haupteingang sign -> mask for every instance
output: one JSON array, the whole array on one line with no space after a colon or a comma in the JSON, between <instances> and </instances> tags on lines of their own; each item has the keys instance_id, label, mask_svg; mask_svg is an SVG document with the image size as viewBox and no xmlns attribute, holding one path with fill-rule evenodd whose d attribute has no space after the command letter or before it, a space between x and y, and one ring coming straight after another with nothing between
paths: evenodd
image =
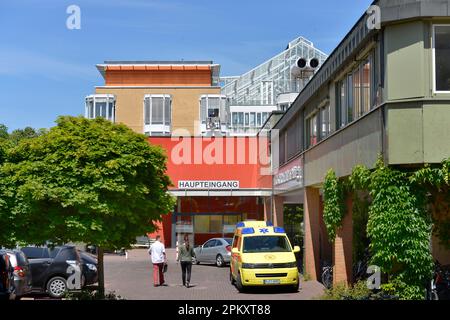
<instances>
[{"instance_id":1,"label":"haupteingang sign","mask_svg":"<svg viewBox=\"0 0 450 320\"><path fill-rule=\"evenodd\" d=\"M178 189L201 190L232 190L239 189L239 181L229 180L179 180L178 183Z\"/></svg>"}]
</instances>

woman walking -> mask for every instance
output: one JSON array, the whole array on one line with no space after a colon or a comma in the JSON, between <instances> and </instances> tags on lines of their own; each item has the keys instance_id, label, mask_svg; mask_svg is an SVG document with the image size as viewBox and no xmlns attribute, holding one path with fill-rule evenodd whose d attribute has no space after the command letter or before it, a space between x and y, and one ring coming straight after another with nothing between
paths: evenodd
<instances>
[{"instance_id":1,"label":"woman walking","mask_svg":"<svg viewBox=\"0 0 450 320\"><path fill-rule=\"evenodd\" d=\"M184 242L179 248L178 256L176 261L180 261L182 272L182 277L183 285L187 288L189 288L189 284L191 276L192 263L192 259L194 255L194 252L192 247L189 243L189 237L186 233L184 236Z\"/></svg>"}]
</instances>

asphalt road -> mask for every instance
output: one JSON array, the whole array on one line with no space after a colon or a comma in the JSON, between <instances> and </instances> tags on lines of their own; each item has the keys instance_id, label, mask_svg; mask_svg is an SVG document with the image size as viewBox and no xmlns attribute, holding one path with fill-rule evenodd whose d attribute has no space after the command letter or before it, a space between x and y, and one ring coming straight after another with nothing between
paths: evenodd
<instances>
[{"instance_id":1,"label":"asphalt road","mask_svg":"<svg viewBox=\"0 0 450 320\"><path fill-rule=\"evenodd\" d=\"M168 271L165 275L165 281L168 286L158 287L153 287L152 265L146 249L135 249L128 252L128 260L124 256L112 255L105 255L105 281L106 291L112 291L126 299L137 300L254 300L300 300L316 298L323 293L323 286L315 281L301 282L301 289L296 293L292 293L280 288L273 287L269 288L257 288L245 293L239 293L235 287L229 283L229 267L218 268L214 265L193 265L190 288L183 287L181 277L181 267L175 263L175 249L167 249L168 261Z\"/></svg>"}]
</instances>

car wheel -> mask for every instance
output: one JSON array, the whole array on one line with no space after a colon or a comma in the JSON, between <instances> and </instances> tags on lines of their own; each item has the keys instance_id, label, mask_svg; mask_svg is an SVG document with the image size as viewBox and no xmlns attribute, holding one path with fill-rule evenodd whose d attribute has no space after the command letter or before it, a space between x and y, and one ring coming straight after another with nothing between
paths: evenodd
<instances>
[{"instance_id":1,"label":"car wheel","mask_svg":"<svg viewBox=\"0 0 450 320\"><path fill-rule=\"evenodd\" d=\"M220 255L217 255L216 260L216 266L219 267L223 267L225 263L223 258L222 255L218 254Z\"/></svg>"},{"instance_id":2,"label":"car wheel","mask_svg":"<svg viewBox=\"0 0 450 320\"><path fill-rule=\"evenodd\" d=\"M58 276L50 279L47 284L47 291L49 295L53 298L62 298L66 292L67 288L66 278L65 280L63 277Z\"/></svg>"},{"instance_id":3,"label":"car wheel","mask_svg":"<svg viewBox=\"0 0 450 320\"><path fill-rule=\"evenodd\" d=\"M195 254L194 255L192 258L193 263L197 265L201 264L200 263L200 261L198 261Z\"/></svg>"},{"instance_id":4,"label":"car wheel","mask_svg":"<svg viewBox=\"0 0 450 320\"><path fill-rule=\"evenodd\" d=\"M240 272L237 277L236 284L236 286L239 292L241 293L245 292L245 287L243 286L241 277Z\"/></svg>"}]
</instances>

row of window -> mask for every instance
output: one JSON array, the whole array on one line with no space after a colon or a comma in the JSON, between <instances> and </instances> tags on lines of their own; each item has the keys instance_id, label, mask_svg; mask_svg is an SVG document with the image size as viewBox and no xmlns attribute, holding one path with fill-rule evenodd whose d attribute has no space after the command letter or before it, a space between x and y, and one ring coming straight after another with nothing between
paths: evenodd
<instances>
[{"instance_id":1,"label":"row of window","mask_svg":"<svg viewBox=\"0 0 450 320\"><path fill-rule=\"evenodd\" d=\"M270 112L232 112L231 114L233 127L261 127L267 120L270 114Z\"/></svg>"},{"instance_id":2,"label":"row of window","mask_svg":"<svg viewBox=\"0 0 450 320\"><path fill-rule=\"evenodd\" d=\"M358 66L349 72L347 74L344 78L337 82L336 87L337 127L340 128L359 118L370 111L375 106L377 101L378 93L374 85L376 81L377 74L374 72L375 54L371 53L368 58L363 60Z\"/></svg>"}]
</instances>

